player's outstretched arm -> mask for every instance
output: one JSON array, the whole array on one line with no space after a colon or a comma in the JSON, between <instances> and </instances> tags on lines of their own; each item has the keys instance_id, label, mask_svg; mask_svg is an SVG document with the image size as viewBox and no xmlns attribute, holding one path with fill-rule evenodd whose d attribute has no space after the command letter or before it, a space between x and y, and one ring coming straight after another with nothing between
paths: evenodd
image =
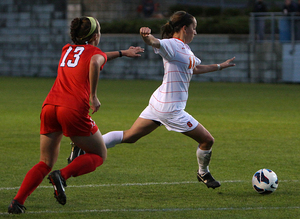
<instances>
[{"instance_id":1,"label":"player's outstretched arm","mask_svg":"<svg viewBox=\"0 0 300 219\"><path fill-rule=\"evenodd\" d=\"M230 59L229 59L224 62L219 64L203 65L199 65L194 68L193 73L194 74L202 74L215 71L221 70L226 68L235 66L236 64L231 62L236 58L234 57Z\"/></svg>"},{"instance_id":2,"label":"player's outstretched arm","mask_svg":"<svg viewBox=\"0 0 300 219\"><path fill-rule=\"evenodd\" d=\"M139 57L142 55L139 53L143 53L144 52L144 48L138 47L136 47L130 46L129 49L125 50L121 50L122 54L122 56L131 57Z\"/></svg>"},{"instance_id":3,"label":"player's outstretched arm","mask_svg":"<svg viewBox=\"0 0 300 219\"><path fill-rule=\"evenodd\" d=\"M116 58L124 56L125 57L139 57L142 55L139 53L143 53L144 52L144 48L131 46L126 50L121 50L117 51L105 52L107 56L107 61L109 61Z\"/></svg>"}]
</instances>

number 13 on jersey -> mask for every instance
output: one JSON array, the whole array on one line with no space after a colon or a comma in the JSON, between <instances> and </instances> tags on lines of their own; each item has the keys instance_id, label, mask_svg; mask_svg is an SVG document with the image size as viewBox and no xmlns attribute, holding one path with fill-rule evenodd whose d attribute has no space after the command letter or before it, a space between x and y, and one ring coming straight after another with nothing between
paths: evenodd
<instances>
[{"instance_id":1,"label":"number 13 on jersey","mask_svg":"<svg viewBox=\"0 0 300 219\"><path fill-rule=\"evenodd\" d=\"M67 60L66 60L68 56L73 49L71 46L70 46L66 52L64 56L60 65L60 67L65 67L66 64L66 62L68 67L76 67L78 64L80 57L80 56L84 50L84 47L81 47L79 46L74 49L74 54L71 60L70 58Z\"/></svg>"}]
</instances>

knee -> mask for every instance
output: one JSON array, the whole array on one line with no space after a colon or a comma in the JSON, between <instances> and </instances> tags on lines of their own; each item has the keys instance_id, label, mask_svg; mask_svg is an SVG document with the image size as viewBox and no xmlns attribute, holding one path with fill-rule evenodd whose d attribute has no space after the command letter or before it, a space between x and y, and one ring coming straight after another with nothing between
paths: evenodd
<instances>
[{"instance_id":1,"label":"knee","mask_svg":"<svg viewBox=\"0 0 300 219\"><path fill-rule=\"evenodd\" d=\"M86 151L84 152L94 154L96 155L102 158L100 159L104 161L103 162L106 160L107 156L107 149L105 143L103 142L104 143L100 143L97 148L96 150L90 151Z\"/></svg>"},{"instance_id":2,"label":"knee","mask_svg":"<svg viewBox=\"0 0 300 219\"><path fill-rule=\"evenodd\" d=\"M101 166L104 162L106 158L106 157L101 156L97 156L97 159L95 159L95 163L94 163L96 167L97 167Z\"/></svg>"},{"instance_id":3,"label":"knee","mask_svg":"<svg viewBox=\"0 0 300 219\"><path fill-rule=\"evenodd\" d=\"M211 148L214 143L214 138L212 136L208 138L207 143Z\"/></svg>"},{"instance_id":4,"label":"knee","mask_svg":"<svg viewBox=\"0 0 300 219\"><path fill-rule=\"evenodd\" d=\"M103 162L106 160L107 156L107 148L106 147L102 149L100 153L101 154L97 154L102 158Z\"/></svg>"},{"instance_id":5,"label":"knee","mask_svg":"<svg viewBox=\"0 0 300 219\"><path fill-rule=\"evenodd\" d=\"M199 147L203 150L210 150L212 147L214 143L214 138L212 136L208 136L203 142L199 143Z\"/></svg>"}]
</instances>

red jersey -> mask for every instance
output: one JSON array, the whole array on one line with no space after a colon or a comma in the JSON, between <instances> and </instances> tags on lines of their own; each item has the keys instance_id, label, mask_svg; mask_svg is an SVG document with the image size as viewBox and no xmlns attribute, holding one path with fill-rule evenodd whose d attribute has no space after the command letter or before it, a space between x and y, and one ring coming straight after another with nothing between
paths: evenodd
<instances>
[{"instance_id":1,"label":"red jersey","mask_svg":"<svg viewBox=\"0 0 300 219\"><path fill-rule=\"evenodd\" d=\"M63 47L58 69L57 77L52 87L43 104L43 106L48 104L51 105L61 106L69 108L85 113L89 111L90 107L89 100L90 92L89 71L90 61L92 56L96 54L102 55L105 59L105 63L102 65L100 71L102 69L107 60L106 54L96 47L91 45L74 45L68 44Z\"/></svg>"}]
</instances>

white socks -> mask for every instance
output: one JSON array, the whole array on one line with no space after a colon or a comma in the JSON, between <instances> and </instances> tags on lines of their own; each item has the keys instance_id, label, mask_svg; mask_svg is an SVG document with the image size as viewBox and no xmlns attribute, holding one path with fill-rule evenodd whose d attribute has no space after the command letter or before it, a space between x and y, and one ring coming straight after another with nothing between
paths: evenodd
<instances>
[{"instance_id":1,"label":"white socks","mask_svg":"<svg viewBox=\"0 0 300 219\"><path fill-rule=\"evenodd\" d=\"M198 171L201 175L207 172L209 172L209 166L211 155L211 149L209 150L202 150L198 147L196 152L197 160L199 165L199 169Z\"/></svg>"},{"instance_id":2,"label":"white socks","mask_svg":"<svg viewBox=\"0 0 300 219\"><path fill-rule=\"evenodd\" d=\"M109 132L103 135L103 138L107 148L109 148L113 147L117 144L121 143L123 138L123 131L111 131L113 132Z\"/></svg>"}]
</instances>

